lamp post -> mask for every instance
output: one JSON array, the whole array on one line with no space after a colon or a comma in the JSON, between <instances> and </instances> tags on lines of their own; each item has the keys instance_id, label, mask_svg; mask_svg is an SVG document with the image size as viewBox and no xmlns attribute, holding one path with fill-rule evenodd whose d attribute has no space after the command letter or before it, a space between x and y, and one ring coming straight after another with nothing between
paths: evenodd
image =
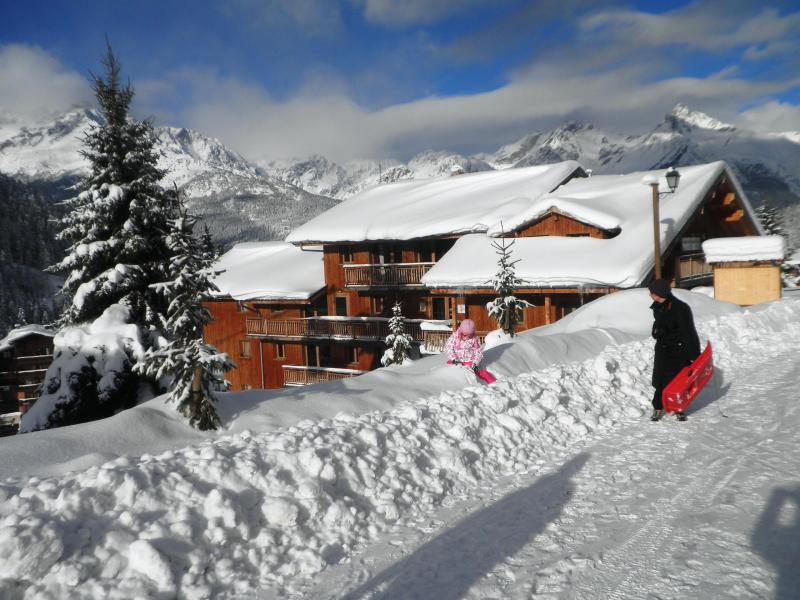
<instances>
[{"instance_id":1,"label":"lamp post","mask_svg":"<svg viewBox=\"0 0 800 600\"><path fill-rule=\"evenodd\" d=\"M651 186L652 195L653 230L654 238L654 251L655 279L662 279L661 265L660 232L659 199L660 197L658 176L652 175L646 175L642 180L642 184ZM680 178L680 174L674 167L670 167L665 174L665 178L670 189L670 193L674 193L678 186Z\"/></svg>"}]
</instances>

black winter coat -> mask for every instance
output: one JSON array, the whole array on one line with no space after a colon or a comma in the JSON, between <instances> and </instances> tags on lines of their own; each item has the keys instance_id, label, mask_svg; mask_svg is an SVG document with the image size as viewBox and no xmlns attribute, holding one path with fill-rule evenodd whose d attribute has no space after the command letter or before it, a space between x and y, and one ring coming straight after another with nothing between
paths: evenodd
<instances>
[{"instance_id":1,"label":"black winter coat","mask_svg":"<svg viewBox=\"0 0 800 600\"><path fill-rule=\"evenodd\" d=\"M700 355L700 344L691 309L687 304L670 294L663 303L654 302L651 306L654 316L652 335L656 340L652 384L655 388L662 388L668 384L684 366L686 366Z\"/></svg>"}]
</instances>

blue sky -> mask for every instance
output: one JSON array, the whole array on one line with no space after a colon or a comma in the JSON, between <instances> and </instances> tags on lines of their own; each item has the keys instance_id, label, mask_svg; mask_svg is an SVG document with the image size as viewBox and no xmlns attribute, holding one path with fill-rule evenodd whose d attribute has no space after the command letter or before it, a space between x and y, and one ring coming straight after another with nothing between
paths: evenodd
<instances>
[{"instance_id":1,"label":"blue sky","mask_svg":"<svg viewBox=\"0 0 800 600\"><path fill-rule=\"evenodd\" d=\"M360 156L405 158L427 148L488 152L529 132L576 118L625 132L652 128L677 101L746 127L768 130L800 130L800 1L763 3L732 0L693 2L632 2L496 0L256 0L198 1L0 0L4 24L0 33L0 107L7 114L51 111L89 100L85 80L88 70L97 70L107 34L137 90L136 112L164 124L189 126L215 136L252 158L267 159L319 152L340 160Z\"/></svg>"}]
</instances>

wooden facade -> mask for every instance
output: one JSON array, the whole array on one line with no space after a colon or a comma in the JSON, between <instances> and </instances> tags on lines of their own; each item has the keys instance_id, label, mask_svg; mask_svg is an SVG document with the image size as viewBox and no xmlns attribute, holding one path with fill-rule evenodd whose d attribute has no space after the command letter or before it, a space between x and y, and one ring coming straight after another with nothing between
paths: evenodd
<instances>
[{"instance_id":1,"label":"wooden facade","mask_svg":"<svg viewBox=\"0 0 800 600\"><path fill-rule=\"evenodd\" d=\"M24 413L36 401L47 370L53 360L53 336L32 332L16 339L0 352L0 414L19 412Z\"/></svg>"},{"instance_id":2,"label":"wooden facade","mask_svg":"<svg viewBox=\"0 0 800 600\"><path fill-rule=\"evenodd\" d=\"M392 306L399 301L414 341L428 351L439 352L450 330L465 318L473 319L480 335L497 328L485 305L495 297L491 288L430 289L420 280L457 241L457 235L435 238L323 244L324 288L310 302L276 302L217 300L206 303L215 320L206 328L207 340L229 354L239 367L228 376L235 390L305 384L352 376L379 367ZM697 285L711 278L711 270L699 252L701 242L707 238L757 234L757 228L744 209L731 181L723 173L688 221L662 253L663 274L677 285ZM600 296L617 291L614 287L572 288L519 288L516 295L531 303L524 311L520 331L553 323ZM507 233L507 237L559 236L610 239L621 233L617 230L605 230L577 220L553 209L537 220ZM438 321L437 331L422 331L421 320Z\"/></svg>"},{"instance_id":3,"label":"wooden facade","mask_svg":"<svg viewBox=\"0 0 800 600\"><path fill-rule=\"evenodd\" d=\"M782 295L781 270L779 262L728 262L713 264L714 284L714 297L718 300L730 302L744 306L748 306L780 299Z\"/></svg>"}]
</instances>

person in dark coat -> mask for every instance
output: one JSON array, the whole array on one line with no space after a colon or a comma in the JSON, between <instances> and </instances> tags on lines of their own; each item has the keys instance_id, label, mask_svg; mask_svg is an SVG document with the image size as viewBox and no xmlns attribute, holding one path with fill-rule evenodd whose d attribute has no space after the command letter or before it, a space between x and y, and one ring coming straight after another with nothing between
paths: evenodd
<instances>
[{"instance_id":1,"label":"person in dark coat","mask_svg":"<svg viewBox=\"0 0 800 600\"><path fill-rule=\"evenodd\" d=\"M687 366L700 355L700 344L691 309L688 305L673 295L668 281L661 279L650 282L648 287L653 303L650 307L654 316L652 335L656 340L652 382L655 391L652 403L654 409L650 420L659 421L663 415L662 393L664 389L683 367ZM678 420L685 420L687 416L682 412L677 412Z\"/></svg>"}]
</instances>

